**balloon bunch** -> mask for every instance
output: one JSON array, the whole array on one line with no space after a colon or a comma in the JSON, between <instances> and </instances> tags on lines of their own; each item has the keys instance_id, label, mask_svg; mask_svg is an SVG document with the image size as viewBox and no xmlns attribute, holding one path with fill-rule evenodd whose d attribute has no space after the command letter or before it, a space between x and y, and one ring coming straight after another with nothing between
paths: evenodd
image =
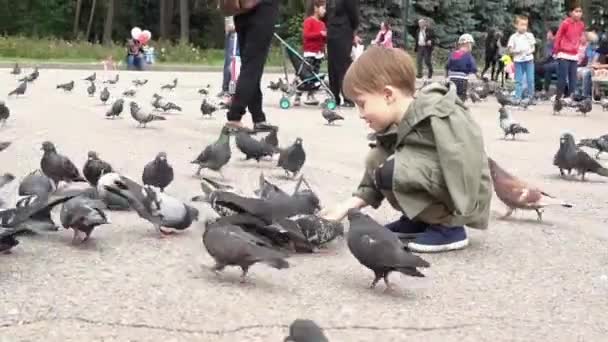
<instances>
[{"instance_id":1,"label":"balloon bunch","mask_svg":"<svg viewBox=\"0 0 608 342\"><path fill-rule=\"evenodd\" d=\"M134 27L131 31L131 35L133 39L138 40L142 45L146 45L148 43L152 36L151 32L148 30L143 30L143 31L138 27Z\"/></svg>"}]
</instances>

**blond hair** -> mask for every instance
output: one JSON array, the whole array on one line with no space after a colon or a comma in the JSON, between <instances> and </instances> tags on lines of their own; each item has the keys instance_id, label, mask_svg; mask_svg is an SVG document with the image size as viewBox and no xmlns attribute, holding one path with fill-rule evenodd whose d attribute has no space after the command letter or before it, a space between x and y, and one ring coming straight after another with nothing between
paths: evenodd
<instances>
[{"instance_id":1,"label":"blond hair","mask_svg":"<svg viewBox=\"0 0 608 342\"><path fill-rule=\"evenodd\" d=\"M385 86L392 86L404 92L408 95L413 95L415 91L416 72L413 60L409 54L403 50L395 48L387 48L374 46L367 49L349 68L344 78L343 85L343 91L346 98L353 99L362 94L369 93L380 93Z\"/></svg>"},{"instance_id":2,"label":"blond hair","mask_svg":"<svg viewBox=\"0 0 608 342\"><path fill-rule=\"evenodd\" d=\"M522 15L516 15L514 21L514 23L515 25L519 23L520 21L529 22L529 20L528 16Z\"/></svg>"}]
</instances>

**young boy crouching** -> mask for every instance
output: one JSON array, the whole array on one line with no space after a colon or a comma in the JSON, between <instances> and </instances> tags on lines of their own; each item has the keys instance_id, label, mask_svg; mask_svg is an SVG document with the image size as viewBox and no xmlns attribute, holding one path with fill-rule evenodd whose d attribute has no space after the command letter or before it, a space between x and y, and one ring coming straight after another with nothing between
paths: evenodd
<instances>
[{"instance_id":1,"label":"young boy crouching","mask_svg":"<svg viewBox=\"0 0 608 342\"><path fill-rule=\"evenodd\" d=\"M460 249L468 246L468 240L464 226L481 229L487 228L492 194L490 174L481 131L466 108L458 98L454 86L434 83L422 89L414 100L416 70L410 56L402 50L372 47L362 54L348 70L344 80L344 93L346 97L355 101L360 112L360 116L376 134L376 144L368 153L363 179L352 198L325 212L324 216L329 219L342 220L350 208L379 207L385 197L402 215L400 219L385 226L395 233L416 237L407 246L414 252L436 252Z\"/></svg>"}]
</instances>

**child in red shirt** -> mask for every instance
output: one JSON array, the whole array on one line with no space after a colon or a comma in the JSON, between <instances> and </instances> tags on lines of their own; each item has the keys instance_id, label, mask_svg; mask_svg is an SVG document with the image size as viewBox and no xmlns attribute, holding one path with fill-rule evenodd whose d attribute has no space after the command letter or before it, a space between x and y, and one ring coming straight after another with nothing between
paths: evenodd
<instances>
[{"instance_id":1,"label":"child in red shirt","mask_svg":"<svg viewBox=\"0 0 608 342\"><path fill-rule=\"evenodd\" d=\"M560 101L565 92L566 82L568 86L568 92L571 96L576 92L577 86L577 66L579 57L578 54L582 36L585 29L585 23L581 20L583 14L581 5L574 5L569 17L564 20L561 24L554 41L554 45L553 54L558 62L557 81L557 88L556 101Z\"/></svg>"},{"instance_id":2,"label":"child in red shirt","mask_svg":"<svg viewBox=\"0 0 608 342\"><path fill-rule=\"evenodd\" d=\"M303 23L303 56L308 63L313 67L312 71L317 74L320 72L320 67L325 54L325 48L327 37L327 33L326 26L322 19L325 15L326 9L325 4L325 0L314 0L314 11L311 16L305 19ZM306 105L318 105L318 102L314 96L314 92L310 91L307 96ZM297 93L294 105L299 105L301 93Z\"/></svg>"}]
</instances>

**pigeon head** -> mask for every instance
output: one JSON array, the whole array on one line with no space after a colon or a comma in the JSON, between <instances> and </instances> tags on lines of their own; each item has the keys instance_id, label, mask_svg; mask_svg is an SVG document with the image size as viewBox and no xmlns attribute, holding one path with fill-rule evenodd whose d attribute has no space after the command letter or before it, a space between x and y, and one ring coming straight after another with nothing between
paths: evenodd
<instances>
[{"instance_id":1,"label":"pigeon head","mask_svg":"<svg viewBox=\"0 0 608 342\"><path fill-rule=\"evenodd\" d=\"M55 152L56 150L55 146L52 142L48 141L46 141L42 143L42 147L41 149L45 152Z\"/></svg>"},{"instance_id":2,"label":"pigeon head","mask_svg":"<svg viewBox=\"0 0 608 342\"><path fill-rule=\"evenodd\" d=\"M305 341L324 342L328 342L327 338L324 334L322 330L314 321L305 319L296 319L290 326L289 331L289 335L284 340L284 342L298 342Z\"/></svg>"},{"instance_id":3,"label":"pigeon head","mask_svg":"<svg viewBox=\"0 0 608 342\"><path fill-rule=\"evenodd\" d=\"M303 141L303 139L299 137L297 139L296 137L295 144L298 145L302 145Z\"/></svg>"},{"instance_id":4,"label":"pigeon head","mask_svg":"<svg viewBox=\"0 0 608 342\"><path fill-rule=\"evenodd\" d=\"M159 152L156 157L155 159L157 162L166 163L167 161L167 156L166 152Z\"/></svg>"},{"instance_id":5,"label":"pigeon head","mask_svg":"<svg viewBox=\"0 0 608 342\"><path fill-rule=\"evenodd\" d=\"M0 106L4 106L5 104L6 103L2 100L0 100Z\"/></svg>"},{"instance_id":6,"label":"pigeon head","mask_svg":"<svg viewBox=\"0 0 608 342\"><path fill-rule=\"evenodd\" d=\"M98 160L99 158L97 152L93 151L89 151L88 154L88 159L91 160Z\"/></svg>"},{"instance_id":7,"label":"pigeon head","mask_svg":"<svg viewBox=\"0 0 608 342\"><path fill-rule=\"evenodd\" d=\"M508 113L506 108L504 107L500 107L499 110L499 117L502 121L502 119L507 119L509 117L509 113Z\"/></svg>"},{"instance_id":8,"label":"pigeon head","mask_svg":"<svg viewBox=\"0 0 608 342\"><path fill-rule=\"evenodd\" d=\"M199 219L199 211L197 208L187 205L185 205L187 211L189 216L193 219L191 220L198 221Z\"/></svg>"},{"instance_id":9,"label":"pigeon head","mask_svg":"<svg viewBox=\"0 0 608 342\"><path fill-rule=\"evenodd\" d=\"M560 140L560 145L565 146L575 146L575 140L572 134L568 133L565 133L561 135Z\"/></svg>"},{"instance_id":10,"label":"pigeon head","mask_svg":"<svg viewBox=\"0 0 608 342\"><path fill-rule=\"evenodd\" d=\"M294 194L294 197L303 199L316 211L321 209L320 204L320 200L316 194L311 190L307 189L303 189L305 190L301 190Z\"/></svg>"},{"instance_id":11,"label":"pigeon head","mask_svg":"<svg viewBox=\"0 0 608 342\"><path fill-rule=\"evenodd\" d=\"M153 97L157 99L163 97L161 96L156 93L152 95L154 96Z\"/></svg>"}]
</instances>

